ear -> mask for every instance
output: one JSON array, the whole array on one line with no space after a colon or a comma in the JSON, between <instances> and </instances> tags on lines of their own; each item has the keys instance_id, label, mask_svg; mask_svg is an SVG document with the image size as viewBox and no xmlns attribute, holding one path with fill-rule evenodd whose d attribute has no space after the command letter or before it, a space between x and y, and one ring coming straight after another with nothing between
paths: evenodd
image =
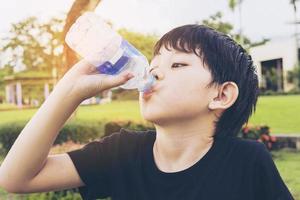
<instances>
[{"instance_id":1,"label":"ear","mask_svg":"<svg viewBox=\"0 0 300 200\"><path fill-rule=\"evenodd\" d=\"M210 103L209 101L208 107L209 109L214 110L218 109L225 110L232 106L235 102L238 97L239 91L238 86L233 82L225 82L216 90L218 90L217 94L213 99Z\"/></svg>"}]
</instances>

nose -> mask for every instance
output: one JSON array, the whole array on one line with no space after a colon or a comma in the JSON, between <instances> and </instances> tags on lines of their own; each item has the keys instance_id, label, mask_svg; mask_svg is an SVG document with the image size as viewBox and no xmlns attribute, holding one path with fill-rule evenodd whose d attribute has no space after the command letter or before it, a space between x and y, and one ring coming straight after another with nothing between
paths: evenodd
<instances>
[{"instance_id":1,"label":"nose","mask_svg":"<svg viewBox=\"0 0 300 200\"><path fill-rule=\"evenodd\" d=\"M151 68L149 72L154 76L156 80L162 80L164 78L164 74L163 73L158 67L153 67L155 68Z\"/></svg>"}]
</instances>

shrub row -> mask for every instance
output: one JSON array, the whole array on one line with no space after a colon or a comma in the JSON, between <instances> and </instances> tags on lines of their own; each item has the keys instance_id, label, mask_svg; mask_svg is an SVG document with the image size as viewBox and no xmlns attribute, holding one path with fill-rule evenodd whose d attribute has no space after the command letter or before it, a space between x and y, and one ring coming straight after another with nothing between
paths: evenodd
<instances>
[{"instance_id":1,"label":"shrub row","mask_svg":"<svg viewBox=\"0 0 300 200\"><path fill-rule=\"evenodd\" d=\"M287 92L285 92L281 91L283 92L268 90L264 91L260 91L259 94L261 96L271 96L286 95L298 95L300 94L300 90L296 89L294 89Z\"/></svg>"},{"instance_id":2,"label":"shrub row","mask_svg":"<svg viewBox=\"0 0 300 200\"><path fill-rule=\"evenodd\" d=\"M140 123L136 123L132 121L127 121L103 122L98 122L76 121L72 121L65 124L58 135L55 141L54 140L54 145L61 144L67 141L72 141L76 143L84 144L101 137L109 135L120 130L122 127L135 130L144 130L153 128L153 126L145 124ZM0 126L0 147L2 154L6 154L12 146L15 141L25 126L27 122L23 121L17 121L19 122L8 123Z\"/></svg>"},{"instance_id":3,"label":"shrub row","mask_svg":"<svg viewBox=\"0 0 300 200\"><path fill-rule=\"evenodd\" d=\"M63 143L70 140L77 143L86 143L103 135L103 124L100 122L81 122L73 121L64 125L59 134L54 142L54 145ZM5 154L7 153L25 126L27 122L23 121L19 121L15 122L0 125L0 138L1 152Z\"/></svg>"},{"instance_id":4,"label":"shrub row","mask_svg":"<svg viewBox=\"0 0 300 200\"><path fill-rule=\"evenodd\" d=\"M138 123L129 120L129 121L98 122L72 121L64 125L54 142L54 145L63 143L68 141L72 141L76 143L84 144L101 137L107 136L115 132L119 131L122 127L128 129L141 131L145 130L154 129L153 125L149 123ZM6 154L12 146L18 136L25 126L27 122L21 121L17 121L19 122L8 123L0 126L0 144L2 153ZM239 132L238 136L246 139L253 139L264 143L271 150L273 145L276 141L276 137L270 135L270 131L268 126L252 126L248 125L243 127Z\"/></svg>"}]
</instances>

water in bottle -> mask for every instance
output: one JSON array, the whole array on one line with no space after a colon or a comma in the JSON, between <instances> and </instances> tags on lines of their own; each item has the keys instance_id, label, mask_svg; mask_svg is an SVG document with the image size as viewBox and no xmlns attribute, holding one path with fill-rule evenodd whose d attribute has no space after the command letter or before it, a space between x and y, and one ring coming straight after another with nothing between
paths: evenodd
<instances>
[{"instance_id":1,"label":"water in bottle","mask_svg":"<svg viewBox=\"0 0 300 200\"><path fill-rule=\"evenodd\" d=\"M100 74L116 75L126 70L130 71L135 76L119 87L127 89L137 89L141 92L147 92L155 82L154 76L148 73L149 65L147 58L132 45L124 39L115 31L99 16L92 12L86 12L76 20L76 21L71 27L66 36L65 40L69 47L71 48L90 63L96 67Z\"/></svg>"}]
</instances>

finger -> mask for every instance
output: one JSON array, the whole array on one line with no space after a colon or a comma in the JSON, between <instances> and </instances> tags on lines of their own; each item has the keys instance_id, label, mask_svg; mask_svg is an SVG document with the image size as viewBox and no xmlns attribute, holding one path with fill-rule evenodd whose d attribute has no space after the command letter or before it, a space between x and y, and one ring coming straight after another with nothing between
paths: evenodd
<instances>
[{"instance_id":1,"label":"finger","mask_svg":"<svg viewBox=\"0 0 300 200\"><path fill-rule=\"evenodd\" d=\"M134 75L129 72L123 72L117 75L115 75L107 76L107 77L103 79L103 82L104 88L106 84L109 87L116 87L125 83L133 77L133 76Z\"/></svg>"},{"instance_id":2,"label":"finger","mask_svg":"<svg viewBox=\"0 0 300 200\"><path fill-rule=\"evenodd\" d=\"M119 86L125 83L129 80L135 76L132 73L128 72L124 72L117 75L109 75L101 74L91 75L94 76L96 80L97 79L98 88L101 90L104 90Z\"/></svg>"}]
</instances>

